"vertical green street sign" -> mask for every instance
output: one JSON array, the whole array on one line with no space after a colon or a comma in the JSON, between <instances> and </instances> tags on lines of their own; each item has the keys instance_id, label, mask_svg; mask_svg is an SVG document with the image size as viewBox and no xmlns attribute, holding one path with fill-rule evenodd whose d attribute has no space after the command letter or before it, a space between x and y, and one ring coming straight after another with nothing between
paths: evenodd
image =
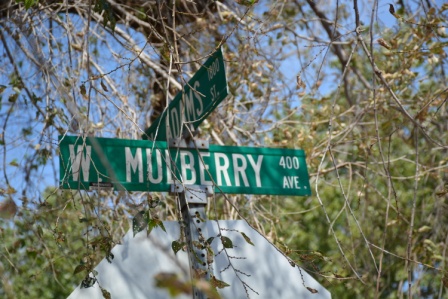
<instances>
[{"instance_id":1,"label":"vertical green street sign","mask_svg":"<svg viewBox=\"0 0 448 299\"><path fill-rule=\"evenodd\" d=\"M166 142L157 142L138 140L99 138L88 137L84 139L78 137L66 136L60 138L60 177L61 187L65 189L95 189L99 187L110 187L116 190L168 192L173 184L178 183L189 185L214 185L216 193L278 195L307 196L311 193L304 150L269 148L260 148L210 145L208 150L186 149L178 149L168 148Z\"/></svg>"},{"instance_id":2,"label":"vertical green street sign","mask_svg":"<svg viewBox=\"0 0 448 299\"><path fill-rule=\"evenodd\" d=\"M195 74L184 87L182 91L178 93L168 107L162 114L145 132L143 139L148 139L159 141L165 141L174 138L181 137L183 124L191 125L196 129L202 122L218 105L228 94L224 62L221 48L219 48L204 64Z\"/></svg>"}]
</instances>

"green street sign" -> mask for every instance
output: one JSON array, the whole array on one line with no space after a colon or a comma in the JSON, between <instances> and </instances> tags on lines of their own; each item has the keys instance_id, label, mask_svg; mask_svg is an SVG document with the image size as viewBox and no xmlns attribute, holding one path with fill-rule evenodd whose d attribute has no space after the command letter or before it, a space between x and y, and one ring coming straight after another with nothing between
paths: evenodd
<instances>
[{"instance_id":1,"label":"green street sign","mask_svg":"<svg viewBox=\"0 0 448 299\"><path fill-rule=\"evenodd\" d=\"M182 91L178 93L168 107L162 114L145 132L143 139L148 139L159 141L165 141L174 138L181 137L183 125L186 124L191 125L196 129L202 122L218 105L228 94L227 85L224 62L221 48L219 48L204 64L195 74L184 87Z\"/></svg>"},{"instance_id":2,"label":"green street sign","mask_svg":"<svg viewBox=\"0 0 448 299\"><path fill-rule=\"evenodd\" d=\"M60 146L60 184L63 189L91 189L112 187L116 190L168 192L172 184L179 183L190 185L214 185L216 193L280 195L306 196L311 194L304 150L226 146L210 145L208 150L168 148L166 142L156 142L141 140L133 140L101 138L64 136L59 138Z\"/></svg>"}]
</instances>

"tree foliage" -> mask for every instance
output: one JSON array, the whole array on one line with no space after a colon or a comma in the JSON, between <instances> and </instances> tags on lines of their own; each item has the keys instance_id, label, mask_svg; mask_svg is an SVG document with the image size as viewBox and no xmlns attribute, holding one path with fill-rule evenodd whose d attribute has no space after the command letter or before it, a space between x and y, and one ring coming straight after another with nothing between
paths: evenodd
<instances>
[{"instance_id":1,"label":"tree foliage","mask_svg":"<svg viewBox=\"0 0 448 299\"><path fill-rule=\"evenodd\" d=\"M129 227L129 219L150 207L152 219L179 219L176 198L160 194L120 192L82 192L78 190L58 190L58 134L138 139L216 47L223 47L230 95L201 126L199 135L217 144L303 148L306 152L313 192L310 198L236 195L216 196L209 204L209 218L245 219L282 250L293 263L305 268L330 290L334 298L442 298L447 296L448 276L446 272L448 176L448 94L446 74L448 33L446 29L448 5L435 1L399 1L390 5L373 1L338 1L329 3L309 0L281 1L165 1L76 0L61 2L48 0L1 1L0 6L0 125L2 217L17 213L13 220L1 221L0 297L14 298L66 296L93 268L101 257L113 258L109 252ZM157 207L150 206L158 196L162 200Z\"/></svg>"}]
</instances>

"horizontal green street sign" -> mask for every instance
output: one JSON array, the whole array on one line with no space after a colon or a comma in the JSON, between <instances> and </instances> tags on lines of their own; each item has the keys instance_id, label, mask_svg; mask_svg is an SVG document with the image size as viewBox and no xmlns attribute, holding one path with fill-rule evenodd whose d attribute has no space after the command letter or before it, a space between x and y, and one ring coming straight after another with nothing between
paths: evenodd
<instances>
[{"instance_id":1,"label":"horizontal green street sign","mask_svg":"<svg viewBox=\"0 0 448 299\"><path fill-rule=\"evenodd\" d=\"M148 139L160 141L165 141L174 138L181 137L183 125L186 124L191 125L196 129L202 122L218 105L228 94L224 62L221 48L219 48L203 65L195 74L184 87L182 91L178 93L168 107L162 114L145 132L143 139Z\"/></svg>"},{"instance_id":2,"label":"horizontal green street sign","mask_svg":"<svg viewBox=\"0 0 448 299\"><path fill-rule=\"evenodd\" d=\"M179 183L190 185L214 185L216 193L282 195L290 195L305 196L311 194L304 150L226 146L210 145L208 150L168 148L166 142L156 142L140 140L113 139L88 137L84 139L71 136L60 137L60 175L61 187L65 189L95 189L99 187L112 187L116 190L169 192L172 184Z\"/></svg>"}]
</instances>

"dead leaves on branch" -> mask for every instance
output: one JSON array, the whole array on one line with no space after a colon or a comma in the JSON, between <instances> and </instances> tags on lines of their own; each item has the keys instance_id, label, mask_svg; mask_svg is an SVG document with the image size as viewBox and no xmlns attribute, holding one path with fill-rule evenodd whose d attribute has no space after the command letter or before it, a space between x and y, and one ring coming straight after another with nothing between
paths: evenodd
<instances>
[{"instance_id":1,"label":"dead leaves on branch","mask_svg":"<svg viewBox=\"0 0 448 299\"><path fill-rule=\"evenodd\" d=\"M392 48L383 38L379 38L377 41L379 45L380 45L385 48L389 50Z\"/></svg>"},{"instance_id":2,"label":"dead leaves on branch","mask_svg":"<svg viewBox=\"0 0 448 299\"><path fill-rule=\"evenodd\" d=\"M156 287L166 289L172 297L177 296L181 294L190 295L192 294L194 288L204 293L207 298L216 299L221 298L216 289L219 288L224 288L230 286L230 285L220 280L218 280L214 275L209 282L202 279L195 279L191 281L183 281L176 273L161 272L154 276L155 283Z\"/></svg>"},{"instance_id":3,"label":"dead leaves on branch","mask_svg":"<svg viewBox=\"0 0 448 299\"><path fill-rule=\"evenodd\" d=\"M249 7L257 3L258 3L259 0L235 0L235 2L241 5Z\"/></svg>"},{"instance_id":4,"label":"dead leaves on branch","mask_svg":"<svg viewBox=\"0 0 448 299\"><path fill-rule=\"evenodd\" d=\"M306 86L302 79L300 73L299 76L298 74L296 78L297 88L298 90L303 89L307 88L306 87Z\"/></svg>"}]
</instances>

